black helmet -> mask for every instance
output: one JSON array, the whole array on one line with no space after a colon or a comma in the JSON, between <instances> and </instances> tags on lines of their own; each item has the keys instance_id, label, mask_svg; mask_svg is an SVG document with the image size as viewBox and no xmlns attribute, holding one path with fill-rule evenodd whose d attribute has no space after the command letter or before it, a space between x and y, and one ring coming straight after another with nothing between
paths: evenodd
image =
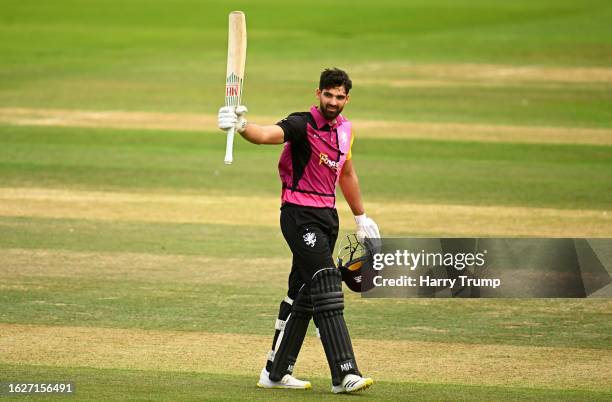
<instances>
[{"instance_id":1,"label":"black helmet","mask_svg":"<svg viewBox=\"0 0 612 402\"><path fill-rule=\"evenodd\" d=\"M374 273L372 266L373 257L372 248L368 246L368 241L360 242L355 234L350 234L341 242L337 257L338 261L338 267L341 272L342 278L345 283L352 291L361 293L370 290L374 287L373 281Z\"/></svg>"}]
</instances>

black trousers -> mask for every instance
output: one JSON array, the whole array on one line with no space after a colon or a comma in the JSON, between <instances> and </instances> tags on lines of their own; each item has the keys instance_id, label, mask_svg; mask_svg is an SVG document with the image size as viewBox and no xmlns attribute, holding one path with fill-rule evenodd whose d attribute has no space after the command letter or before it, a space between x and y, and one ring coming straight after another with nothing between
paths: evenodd
<instances>
[{"instance_id":1,"label":"black trousers","mask_svg":"<svg viewBox=\"0 0 612 402\"><path fill-rule=\"evenodd\" d=\"M339 385L345 374L360 374L355 359L350 338L343 315L344 308L340 273L335 267L332 255L337 238L339 225L337 211L330 208L316 208L285 204L281 209L281 226L282 232L293 254L293 260L288 282L288 296L281 304L272 349L269 354L266 366L272 381L279 381L287 373L292 373L296 361L310 321L313 317L321 338L332 376L332 384Z\"/></svg>"},{"instance_id":2,"label":"black trousers","mask_svg":"<svg viewBox=\"0 0 612 402\"><path fill-rule=\"evenodd\" d=\"M301 287L305 285L310 286L313 275L320 269L334 267L333 252L338 235L339 225L338 215L336 209L300 206L292 204L284 204L281 208L280 224L283 235L293 254L292 266L288 281L288 295L291 299L295 299Z\"/></svg>"}]
</instances>

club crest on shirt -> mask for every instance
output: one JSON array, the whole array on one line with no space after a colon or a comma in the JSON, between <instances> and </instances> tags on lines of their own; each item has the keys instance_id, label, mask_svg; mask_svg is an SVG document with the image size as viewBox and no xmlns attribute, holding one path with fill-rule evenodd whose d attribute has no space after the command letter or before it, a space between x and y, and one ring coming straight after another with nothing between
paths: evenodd
<instances>
[{"instance_id":1,"label":"club crest on shirt","mask_svg":"<svg viewBox=\"0 0 612 402\"><path fill-rule=\"evenodd\" d=\"M307 232L307 233L303 235L303 239L307 246L314 247L316 243L316 234L313 232Z\"/></svg>"},{"instance_id":2,"label":"club crest on shirt","mask_svg":"<svg viewBox=\"0 0 612 402\"><path fill-rule=\"evenodd\" d=\"M338 171L339 167L339 162L338 162L331 160L327 154L321 152L320 154L320 158L319 165L324 164L333 170Z\"/></svg>"}]
</instances>

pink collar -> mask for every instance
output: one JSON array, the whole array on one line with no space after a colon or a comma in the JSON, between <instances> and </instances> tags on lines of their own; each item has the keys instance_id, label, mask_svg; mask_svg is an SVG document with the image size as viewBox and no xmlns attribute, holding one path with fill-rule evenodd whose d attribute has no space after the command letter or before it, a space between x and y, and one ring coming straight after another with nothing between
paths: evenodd
<instances>
[{"instance_id":1,"label":"pink collar","mask_svg":"<svg viewBox=\"0 0 612 402\"><path fill-rule=\"evenodd\" d=\"M341 114L337 116L335 124L329 122L325 119L320 111L317 107L313 105L310 110L310 114L311 113L314 119L318 129L320 129L329 123L330 128L335 128L347 120L341 115Z\"/></svg>"}]
</instances>

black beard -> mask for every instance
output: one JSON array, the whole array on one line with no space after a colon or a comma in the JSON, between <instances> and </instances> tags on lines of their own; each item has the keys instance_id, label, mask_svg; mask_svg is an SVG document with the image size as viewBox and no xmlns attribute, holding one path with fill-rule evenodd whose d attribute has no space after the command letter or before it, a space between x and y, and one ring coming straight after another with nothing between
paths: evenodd
<instances>
[{"instance_id":1,"label":"black beard","mask_svg":"<svg viewBox=\"0 0 612 402\"><path fill-rule=\"evenodd\" d=\"M342 109L339 108L335 111L329 111L320 104L319 111L320 109L322 116L328 121L332 121L341 113Z\"/></svg>"}]
</instances>

